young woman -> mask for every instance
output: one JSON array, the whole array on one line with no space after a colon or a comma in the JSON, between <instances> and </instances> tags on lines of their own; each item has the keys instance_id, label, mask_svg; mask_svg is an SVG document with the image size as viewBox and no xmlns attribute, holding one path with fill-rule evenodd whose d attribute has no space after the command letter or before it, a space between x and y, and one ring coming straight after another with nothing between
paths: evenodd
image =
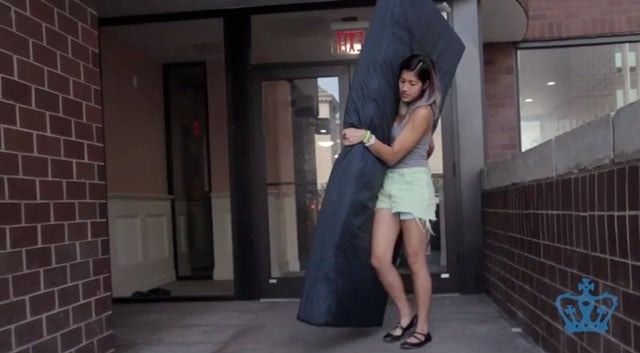
<instances>
[{"instance_id":1,"label":"young woman","mask_svg":"<svg viewBox=\"0 0 640 353\"><path fill-rule=\"evenodd\" d=\"M383 337L386 342L396 342L402 340L410 329L416 328L412 334L401 344L401 348L408 349L421 347L431 341L428 319L432 292L431 278L426 259L426 253L431 230L430 221L435 219L436 201L434 188L427 160L432 149L432 128L440 100L439 85L433 61L427 56L412 55L401 63L398 83L400 97L399 112L392 127L391 136L391 145L386 145L375 138L370 131L348 127L343 132L344 145L364 143L372 153L390 167L385 175L383 187L378 196L373 226L371 263L384 287L393 300L399 312L400 323ZM417 307L416 315L407 299L399 273L392 263L394 247L401 230L406 254L411 271Z\"/></svg>"}]
</instances>

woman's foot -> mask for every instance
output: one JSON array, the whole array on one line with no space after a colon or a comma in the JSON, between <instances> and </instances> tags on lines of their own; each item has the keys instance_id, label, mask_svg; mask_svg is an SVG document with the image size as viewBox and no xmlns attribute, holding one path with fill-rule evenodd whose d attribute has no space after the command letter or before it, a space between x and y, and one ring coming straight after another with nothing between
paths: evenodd
<instances>
[{"instance_id":1,"label":"woman's foot","mask_svg":"<svg viewBox=\"0 0 640 353\"><path fill-rule=\"evenodd\" d=\"M400 323L392 330L386 334L385 334L383 338L384 342L393 343L391 342L396 342L400 340L405 336L407 332L415 326L417 322L417 316L414 315L410 321L404 326Z\"/></svg>"},{"instance_id":2,"label":"woman's foot","mask_svg":"<svg viewBox=\"0 0 640 353\"><path fill-rule=\"evenodd\" d=\"M400 348L405 349L413 349L422 347L428 343L431 342L432 338L430 332L424 333L419 332L415 330L412 335L400 345Z\"/></svg>"}]
</instances>

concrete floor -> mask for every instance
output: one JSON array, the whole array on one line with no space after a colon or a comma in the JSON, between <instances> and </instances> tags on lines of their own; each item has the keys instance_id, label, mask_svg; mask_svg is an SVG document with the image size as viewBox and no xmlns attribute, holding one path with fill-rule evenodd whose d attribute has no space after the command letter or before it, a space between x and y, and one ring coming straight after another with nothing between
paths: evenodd
<instances>
[{"instance_id":1,"label":"concrete floor","mask_svg":"<svg viewBox=\"0 0 640 353\"><path fill-rule=\"evenodd\" d=\"M357 352L376 353L400 350L397 344L382 343L381 336L398 321L393 309L389 305L384 327L371 329L351 329L317 328L300 323L295 318L298 302L248 302L232 301L228 302L192 302L137 304L118 304L114 306L115 343L117 353L248 353ZM431 331L434 338L432 342L419 350L432 353L540 353L544 352L522 333L514 329L513 324L485 295L467 295L463 296L434 296L431 318Z\"/></svg>"}]
</instances>

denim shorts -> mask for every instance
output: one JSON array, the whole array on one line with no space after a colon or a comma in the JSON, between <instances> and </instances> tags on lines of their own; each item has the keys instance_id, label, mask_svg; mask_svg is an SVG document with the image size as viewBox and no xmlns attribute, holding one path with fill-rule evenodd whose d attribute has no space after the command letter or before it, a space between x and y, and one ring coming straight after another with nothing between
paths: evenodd
<instances>
[{"instance_id":1,"label":"denim shorts","mask_svg":"<svg viewBox=\"0 0 640 353\"><path fill-rule=\"evenodd\" d=\"M376 209L388 209L402 220L418 219L419 223L424 223L429 231L431 231L430 222L436 220L436 206L438 202L435 191L429 168L423 167L417 167L415 168L389 169L385 175L383 186L379 193L376 205Z\"/></svg>"}]
</instances>

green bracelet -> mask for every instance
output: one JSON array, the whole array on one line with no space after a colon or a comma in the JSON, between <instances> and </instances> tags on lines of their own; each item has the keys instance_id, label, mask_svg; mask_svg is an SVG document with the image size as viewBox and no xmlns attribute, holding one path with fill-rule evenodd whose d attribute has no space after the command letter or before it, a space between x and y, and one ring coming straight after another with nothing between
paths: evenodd
<instances>
[{"instance_id":1,"label":"green bracelet","mask_svg":"<svg viewBox=\"0 0 640 353\"><path fill-rule=\"evenodd\" d=\"M362 141L365 144L369 143L369 141L371 137L372 136L371 131L367 130L367 131Z\"/></svg>"}]
</instances>

